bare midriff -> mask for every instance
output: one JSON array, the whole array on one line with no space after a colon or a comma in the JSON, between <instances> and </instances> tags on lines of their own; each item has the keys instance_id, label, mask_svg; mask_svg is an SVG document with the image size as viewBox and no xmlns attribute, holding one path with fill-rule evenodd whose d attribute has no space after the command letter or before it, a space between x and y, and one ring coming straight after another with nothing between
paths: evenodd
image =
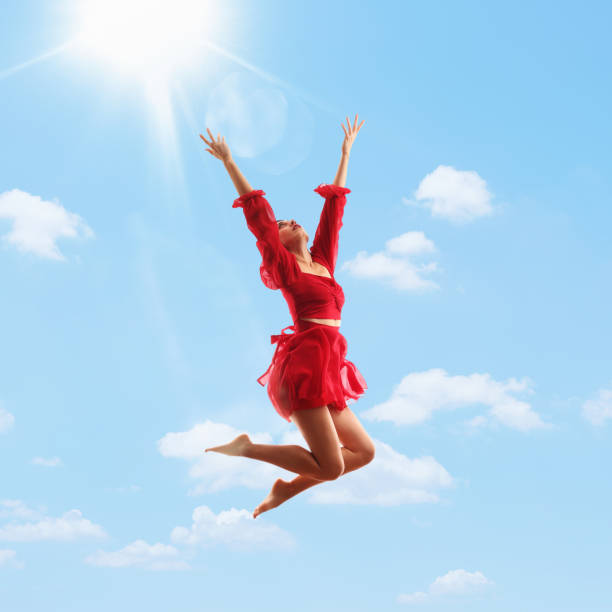
<instances>
[{"instance_id":1,"label":"bare midriff","mask_svg":"<svg viewBox=\"0 0 612 612\"><path fill-rule=\"evenodd\" d=\"M340 327L341 321L342 320L329 319L307 318L300 318L300 320L309 321L323 324L327 325Z\"/></svg>"}]
</instances>

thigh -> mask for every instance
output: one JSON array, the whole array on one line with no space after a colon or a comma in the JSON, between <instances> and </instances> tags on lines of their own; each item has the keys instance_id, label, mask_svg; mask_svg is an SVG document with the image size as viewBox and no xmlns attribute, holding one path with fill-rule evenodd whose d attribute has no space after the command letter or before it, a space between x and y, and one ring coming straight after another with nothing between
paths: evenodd
<instances>
[{"instance_id":1,"label":"thigh","mask_svg":"<svg viewBox=\"0 0 612 612\"><path fill-rule=\"evenodd\" d=\"M314 408L295 410L291 413L291 420L297 426L318 463L322 466L343 462L340 441L329 410L327 406Z\"/></svg>"},{"instance_id":2,"label":"thigh","mask_svg":"<svg viewBox=\"0 0 612 612\"><path fill-rule=\"evenodd\" d=\"M372 440L357 417L348 406L342 410L329 408L330 417L332 418L338 437L343 446L351 451L363 454L367 456L373 457L375 452L375 446Z\"/></svg>"}]
</instances>

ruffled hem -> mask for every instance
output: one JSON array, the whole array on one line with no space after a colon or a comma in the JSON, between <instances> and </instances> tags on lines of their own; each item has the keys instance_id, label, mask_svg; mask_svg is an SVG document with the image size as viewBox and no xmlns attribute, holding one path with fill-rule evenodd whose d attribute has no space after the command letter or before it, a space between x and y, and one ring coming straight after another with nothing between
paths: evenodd
<instances>
[{"instance_id":1,"label":"ruffled hem","mask_svg":"<svg viewBox=\"0 0 612 612\"><path fill-rule=\"evenodd\" d=\"M265 192L262 190L252 190L252 191L242 195L234 200L233 205L232 203L232 208L241 207L250 200L258 196L264 196Z\"/></svg>"},{"instance_id":2,"label":"ruffled hem","mask_svg":"<svg viewBox=\"0 0 612 612\"><path fill-rule=\"evenodd\" d=\"M293 334L283 334L272 337L272 341L281 340L267 372L258 379L259 383L267 386L268 395L278 414L289 422L292 411L325 406L341 410L364 394L367 389L366 381L355 365L346 359L347 345L346 340L337 328L320 324L312 323L312 327Z\"/></svg>"},{"instance_id":3,"label":"ruffled hem","mask_svg":"<svg viewBox=\"0 0 612 612\"><path fill-rule=\"evenodd\" d=\"M325 198L351 193L351 190L348 188L335 185L331 184L322 184L313 190L318 194Z\"/></svg>"}]
</instances>

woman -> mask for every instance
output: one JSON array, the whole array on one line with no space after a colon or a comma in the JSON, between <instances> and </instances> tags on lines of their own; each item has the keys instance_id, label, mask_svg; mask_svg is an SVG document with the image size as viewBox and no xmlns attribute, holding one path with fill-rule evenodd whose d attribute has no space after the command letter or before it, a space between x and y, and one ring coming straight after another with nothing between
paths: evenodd
<instances>
[{"instance_id":1,"label":"woman","mask_svg":"<svg viewBox=\"0 0 612 612\"><path fill-rule=\"evenodd\" d=\"M280 289L288 304L294 323L271 338L277 345L270 367L258 380L262 385L268 384L268 394L276 410L283 418L296 424L310 448L310 452L299 445L253 444L246 433L226 444L205 449L235 456L242 456L268 462L298 474L293 481L276 480L268 497L253 511L254 518L308 488L364 466L374 458L374 444L346 402L358 399L367 389L366 381L354 364L346 359L347 343L339 328L344 296L342 289L333 277L338 251L338 239L346 197L350 190L344 187L352 144L364 121L357 127L357 114L352 127L347 117L347 127L341 124L345 134L340 164L333 185L319 185L315 191L326 199L311 250L307 248L309 235L295 220L276 220L262 190L253 190L234 162L224 138L215 139L208 128L209 141L200 133L209 153L223 162L240 196L234 202L233 207L242 207L248 227L257 239L257 246L262 256L260 272L263 283L271 289ZM294 334L284 334L286 329L294 329Z\"/></svg>"}]
</instances>

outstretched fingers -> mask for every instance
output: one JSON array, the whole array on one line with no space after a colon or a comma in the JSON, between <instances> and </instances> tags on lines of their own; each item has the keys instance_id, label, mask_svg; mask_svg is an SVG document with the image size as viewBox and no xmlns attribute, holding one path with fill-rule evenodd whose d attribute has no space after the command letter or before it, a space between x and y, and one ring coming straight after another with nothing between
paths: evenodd
<instances>
[{"instance_id":1,"label":"outstretched fingers","mask_svg":"<svg viewBox=\"0 0 612 612\"><path fill-rule=\"evenodd\" d=\"M348 128L348 133L343 122L341 125L347 138L350 137L354 137L358 133L365 121L364 119L357 127L358 118L358 114L356 114L354 122L352 127L348 116L346 117L346 121Z\"/></svg>"},{"instance_id":2,"label":"outstretched fingers","mask_svg":"<svg viewBox=\"0 0 612 612\"><path fill-rule=\"evenodd\" d=\"M207 130L210 140L207 140L200 132L199 136L209 148L205 150L215 157L219 158L219 154L218 147L227 146L224 137L220 137L220 134L218 134L216 140L209 128Z\"/></svg>"}]
</instances>

